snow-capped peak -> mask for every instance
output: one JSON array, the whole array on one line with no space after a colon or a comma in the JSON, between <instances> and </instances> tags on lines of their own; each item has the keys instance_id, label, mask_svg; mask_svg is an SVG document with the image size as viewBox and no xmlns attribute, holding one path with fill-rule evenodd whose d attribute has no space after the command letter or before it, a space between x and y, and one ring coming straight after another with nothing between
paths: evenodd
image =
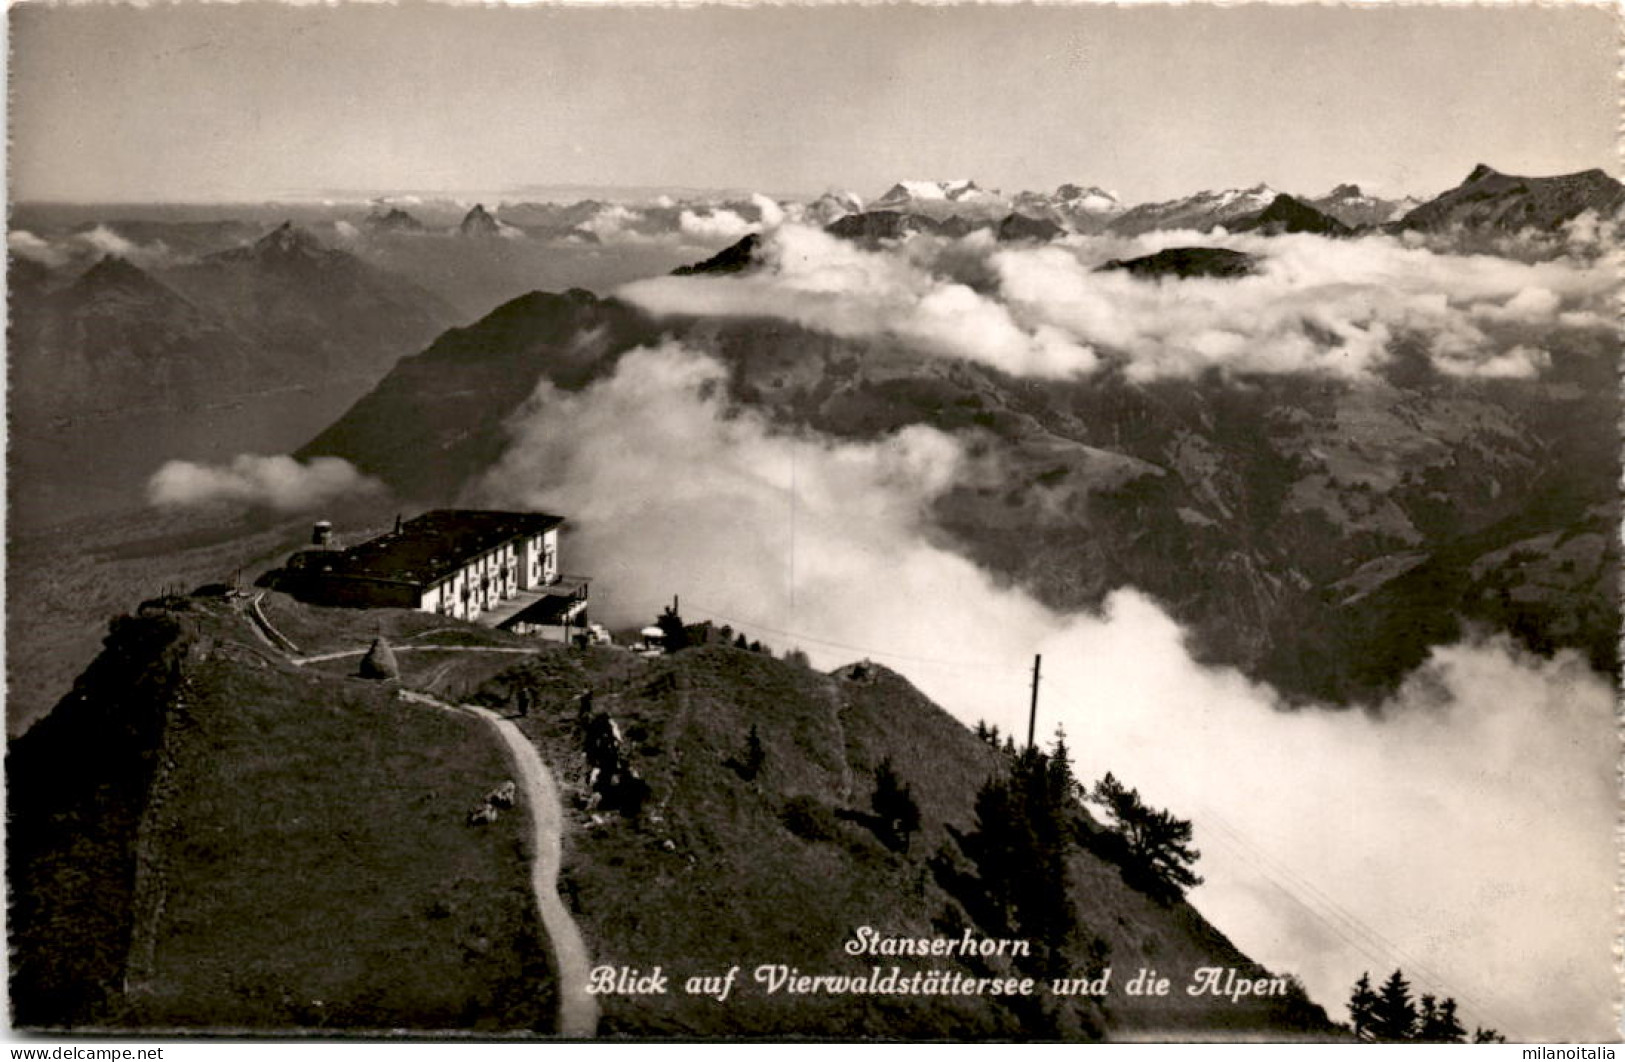
<instances>
[{"instance_id":1,"label":"snow-capped peak","mask_svg":"<svg viewBox=\"0 0 1625 1062\"><path fill-rule=\"evenodd\" d=\"M1235 189L1229 189L1217 194L1222 205L1239 204L1245 202L1266 205L1274 200L1278 193L1266 183L1261 183L1250 188L1239 190Z\"/></svg>"},{"instance_id":2,"label":"snow-capped peak","mask_svg":"<svg viewBox=\"0 0 1625 1062\"><path fill-rule=\"evenodd\" d=\"M1058 187L1054 196L1056 202L1070 210L1096 214L1113 213L1123 210L1123 205L1114 193L1096 186L1085 187L1068 183Z\"/></svg>"},{"instance_id":3,"label":"snow-capped peak","mask_svg":"<svg viewBox=\"0 0 1625 1062\"><path fill-rule=\"evenodd\" d=\"M884 205L936 201L960 202L978 199L996 197L997 193L979 188L973 180L912 180L900 181L873 203L878 208Z\"/></svg>"}]
</instances>

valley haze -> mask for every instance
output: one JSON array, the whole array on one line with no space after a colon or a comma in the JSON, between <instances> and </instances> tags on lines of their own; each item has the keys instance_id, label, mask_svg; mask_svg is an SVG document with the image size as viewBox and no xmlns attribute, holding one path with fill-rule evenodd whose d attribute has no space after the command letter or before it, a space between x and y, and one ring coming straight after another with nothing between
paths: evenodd
<instances>
[{"instance_id":1,"label":"valley haze","mask_svg":"<svg viewBox=\"0 0 1625 1062\"><path fill-rule=\"evenodd\" d=\"M766 1038L1367 1039L1346 1006L1362 972L1459 1005L1460 1023L1522 1041L1617 1040L1618 371L1624 194L1615 147L1618 11L1608 6L987 6L600 8L177 6L159 9L25 4L12 8L7 663L14 1020L21 1026L559 1034L656 1039ZM620 644L565 646L412 609L321 607L278 572L324 519L342 549L438 508L558 514L562 570L591 583L590 617ZM1111 775L1191 827L1198 885L1159 892L1095 781ZM888 974L1040 988L954 1000L829 986ZM523 772L504 741L534 749L559 806L478 804ZM1012 806L1050 862L1004 883L1026 854L988 839ZM692 648L632 653L669 604ZM735 967L726 1000L677 991L681 978ZM78 733L114 735L64 787ZM596 991L628 973L670 977L668 991ZM1114 968L1110 992L1053 995L1051 977L1096 984ZM555 946L561 909L594 971ZM915 802L912 825L882 808L893 781ZM1034 703L1044 760L1021 753ZM1156 967L1172 991L1126 991Z\"/></svg>"}]
</instances>

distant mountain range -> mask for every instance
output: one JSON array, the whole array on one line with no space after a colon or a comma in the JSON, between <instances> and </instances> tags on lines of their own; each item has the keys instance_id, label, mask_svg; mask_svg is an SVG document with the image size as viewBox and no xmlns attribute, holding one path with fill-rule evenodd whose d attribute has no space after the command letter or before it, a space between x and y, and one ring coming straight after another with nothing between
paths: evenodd
<instances>
[{"instance_id":1,"label":"distant mountain range","mask_svg":"<svg viewBox=\"0 0 1625 1062\"><path fill-rule=\"evenodd\" d=\"M166 267L142 268L117 255L107 255L77 275L14 257L12 315L8 334L14 467L31 488L13 499L27 516L74 515L103 491L133 503L147 475L166 458L214 455L223 447L272 452L287 448L370 386L400 356L416 349L457 320L456 312L432 293L343 251L327 247L305 230L286 223L248 244Z\"/></svg>"},{"instance_id":2,"label":"distant mountain range","mask_svg":"<svg viewBox=\"0 0 1625 1062\"><path fill-rule=\"evenodd\" d=\"M774 205L763 200L661 201L634 206L589 199L570 204L473 205L457 220L427 220L401 205L381 203L346 231L335 223L343 249L325 244L306 228L286 223L256 237L240 219L177 217L79 223L64 236L79 256L66 261L14 252L11 260L13 405L25 450L60 451L61 432L81 417L118 418L139 410L196 410L281 388L320 392L324 401L350 401L404 352L420 348L460 315L423 284L480 310L525 284L546 248L516 253L528 239L643 253L660 273L683 261L675 248L722 234L761 228L774 209L870 247L920 232L955 238L986 228L1000 241L1043 242L1074 233L1133 234L1168 229L1342 236L1371 230L1502 233L1527 228L1550 233L1587 210L1609 215L1625 204L1625 186L1597 170L1555 177L1515 177L1481 165L1459 186L1420 204L1374 198L1348 183L1317 199L1281 193L1263 184L1126 208L1114 193L1078 181L1045 193L1002 194L967 180L898 182L870 204L847 192L829 192L808 203ZM756 252L754 246L734 249L694 269L743 268ZM294 438L272 436L269 416L252 437L286 446ZM368 259L407 267L421 284L369 264ZM54 441L30 444L29 433Z\"/></svg>"},{"instance_id":3,"label":"distant mountain range","mask_svg":"<svg viewBox=\"0 0 1625 1062\"><path fill-rule=\"evenodd\" d=\"M907 212L939 217L975 214L986 216L1008 212L1010 202L997 192L982 189L972 180L950 180L946 181L904 181L897 183L870 204L870 210Z\"/></svg>"},{"instance_id":4,"label":"distant mountain range","mask_svg":"<svg viewBox=\"0 0 1625 1062\"><path fill-rule=\"evenodd\" d=\"M941 226L953 222L985 222L1009 215L1046 219L1072 232L1132 235L1161 230L1296 232L1336 235L1380 228L1438 231L1450 229L1513 231L1524 228L1550 232L1588 209L1607 216L1625 204L1625 187L1600 170L1543 178L1508 176L1480 164L1461 185L1423 203L1413 198L1386 199L1365 195L1357 184L1341 184L1322 197L1283 194L1265 183L1243 189L1206 190L1175 199L1126 207L1112 192L1068 183L1051 193L1023 191L1010 198L967 181L901 181L868 206L870 210L927 218ZM916 230L924 226L907 222L901 227Z\"/></svg>"},{"instance_id":5,"label":"distant mountain range","mask_svg":"<svg viewBox=\"0 0 1625 1062\"><path fill-rule=\"evenodd\" d=\"M1351 228L1376 226L1397 220L1421 203L1415 198L1386 199L1365 195L1357 184L1340 184L1325 196L1307 200L1308 204Z\"/></svg>"}]
</instances>

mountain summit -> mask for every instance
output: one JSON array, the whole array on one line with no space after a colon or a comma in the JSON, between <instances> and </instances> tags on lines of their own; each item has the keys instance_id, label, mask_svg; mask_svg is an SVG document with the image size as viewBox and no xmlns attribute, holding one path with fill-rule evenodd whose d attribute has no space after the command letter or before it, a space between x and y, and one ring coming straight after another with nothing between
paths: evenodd
<instances>
[{"instance_id":1,"label":"mountain summit","mask_svg":"<svg viewBox=\"0 0 1625 1062\"><path fill-rule=\"evenodd\" d=\"M1359 184L1343 183L1337 185L1331 192L1318 198L1302 200L1308 205L1351 228L1384 224L1400 217L1419 204L1415 199L1385 199L1366 194Z\"/></svg>"},{"instance_id":2,"label":"mountain summit","mask_svg":"<svg viewBox=\"0 0 1625 1062\"><path fill-rule=\"evenodd\" d=\"M927 181L900 181L868 206L871 212L894 211L924 215L940 221L953 217L964 217L990 219L1003 216L1009 212L1010 201L996 191L981 188L972 179Z\"/></svg>"},{"instance_id":3,"label":"mountain summit","mask_svg":"<svg viewBox=\"0 0 1625 1062\"><path fill-rule=\"evenodd\" d=\"M1401 229L1436 231L1454 228L1517 231L1528 228L1549 233L1588 210L1607 217L1625 206L1625 186L1599 169L1548 177L1527 177L1504 174L1481 162L1474 168L1463 183L1409 212L1397 223Z\"/></svg>"},{"instance_id":4,"label":"mountain summit","mask_svg":"<svg viewBox=\"0 0 1625 1062\"><path fill-rule=\"evenodd\" d=\"M368 231L378 233L401 232L422 232L425 226L414 216L401 208L395 207L386 211L381 208L377 209L364 220L363 225Z\"/></svg>"},{"instance_id":5,"label":"mountain summit","mask_svg":"<svg viewBox=\"0 0 1625 1062\"><path fill-rule=\"evenodd\" d=\"M1250 188L1200 192L1184 198L1157 203L1141 204L1117 216L1110 224L1110 230L1127 236L1155 230L1184 229L1207 231L1220 226L1228 227L1231 223L1266 209L1279 194L1267 184L1261 183Z\"/></svg>"},{"instance_id":6,"label":"mountain summit","mask_svg":"<svg viewBox=\"0 0 1625 1062\"><path fill-rule=\"evenodd\" d=\"M119 255L110 254L103 257L86 271L68 289L82 297L98 297L105 293L117 292L144 296L157 293L170 297L178 297L147 273Z\"/></svg>"},{"instance_id":7,"label":"mountain summit","mask_svg":"<svg viewBox=\"0 0 1625 1062\"><path fill-rule=\"evenodd\" d=\"M500 223L480 204L476 204L465 216L459 226L460 235L467 237L488 237L500 235Z\"/></svg>"},{"instance_id":8,"label":"mountain summit","mask_svg":"<svg viewBox=\"0 0 1625 1062\"><path fill-rule=\"evenodd\" d=\"M1349 226L1293 196L1281 194L1262 212L1233 223L1230 227L1235 232L1256 231L1269 235L1284 233L1310 233L1327 236L1346 236L1352 232Z\"/></svg>"},{"instance_id":9,"label":"mountain summit","mask_svg":"<svg viewBox=\"0 0 1625 1062\"><path fill-rule=\"evenodd\" d=\"M330 251L307 229L295 226L291 221L285 221L257 242L251 248L252 255L262 260L303 258L312 259L324 256Z\"/></svg>"},{"instance_id":10,"label":"mountain summit","mask_svg":"<svg viewBox=\"0 0 1625 1062\"><path fill-rule=\"evenodd\" d=\"M902 206L915 202L943 200L957 202L979 199L990 194L977 186L973 180L915 181L901 181L894 185L871 205L876 209Z\"/></svg>"}]
</instances>

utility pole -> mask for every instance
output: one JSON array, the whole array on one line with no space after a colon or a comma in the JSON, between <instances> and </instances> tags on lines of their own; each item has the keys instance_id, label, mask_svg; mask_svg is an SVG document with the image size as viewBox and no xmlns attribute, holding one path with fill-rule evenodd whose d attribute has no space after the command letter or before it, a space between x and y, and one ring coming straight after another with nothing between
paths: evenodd
<instances>
[{"instance_id":1,"label":"utility pole","mask_svg":"<svg viewBox=\"0 0 1625 1062\"><path fill-rule=\"evenodd\" d=\"M1029 721L1028 746L1030 750L1034 746L1036 717L1037 711L1041 664L1041 655L1035 655L1033 669L1030 712Z\"/></svg>"}]
</instances>

